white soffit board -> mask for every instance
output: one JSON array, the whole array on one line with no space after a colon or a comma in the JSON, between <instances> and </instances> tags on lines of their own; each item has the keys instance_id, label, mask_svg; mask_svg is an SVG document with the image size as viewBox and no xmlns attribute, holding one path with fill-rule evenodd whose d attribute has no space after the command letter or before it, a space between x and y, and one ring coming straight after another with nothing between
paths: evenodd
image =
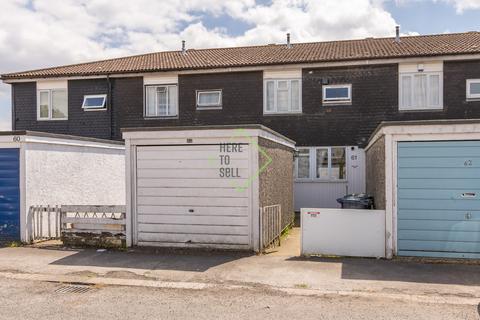
<instances>
[{"instance_id":1,"label":"white soffit board","mask_svg":"<svg viewBox=\"0 0 480 320\"><path fill-rule=\"evenodd\" d=\"M66 80L40 80L36 82L37 88L37 90L41 90L58 89L67 89L68 87L68 81Z\"/></svg>"},{"instance_id":2,"label":"white soffit board","mask_svg":"<svg viewBox=\"0 0 480 320\"><path fill-rule=\"evenodd\" d=\"M150 74L146 75L143 77L144 81L144 85L168 84L177 84L178 82L178 74L169 72L168 73L164 73Z\"/></svg>"},{"instance_id":3,"label":"white soffit board","mask_svg":"<svg viewBox=\"0 0 480 320\"><path fill-rule=\"evenodd\" d=\"M443 70L443 61L431 61L429 62L407 63L400 63L399 66L399 72L402 73L413 73L421 71L419 69L423 70L425 72L442 72Z\"/></svg>"},{"instance_id":4,"label":"white soffit board","mask_svg":"<svg viewBox=\"0 0 480 320\"><path fill-rule=\"evenodd\" d=\"M302 69L298 68L299 69L294 69L274 70L264 70L263 75L265 80L266 79L298 79L302 78Z\"/></svg>"}]
</instances>

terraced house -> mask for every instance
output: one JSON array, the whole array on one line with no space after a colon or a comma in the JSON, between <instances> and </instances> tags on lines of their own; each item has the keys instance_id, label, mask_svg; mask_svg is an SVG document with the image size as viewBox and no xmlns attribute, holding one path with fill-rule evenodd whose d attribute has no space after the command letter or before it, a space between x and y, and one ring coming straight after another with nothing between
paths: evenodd
<instances>
[{"instance_id":1,"label":"terraced house","mask_svg":"<svg viewBox=\"0 0 480 320\"><path fill-rule=\"evenodd\" d=\"M310 43L292 43L258 46L208 49L193 49L154 53L2 75L2 80L12 85L12 129L17 130L34 130L117 140L121 140L121 128L138 127L196 125L262 124L297 142L298 151L296 162L295 207L336 207L336 198L348 193L365 191L365 148L372 133L382 121L390 121L480 118L480 32L400 37L397 29L397 37Z\"/></svg>"}]
</instances>

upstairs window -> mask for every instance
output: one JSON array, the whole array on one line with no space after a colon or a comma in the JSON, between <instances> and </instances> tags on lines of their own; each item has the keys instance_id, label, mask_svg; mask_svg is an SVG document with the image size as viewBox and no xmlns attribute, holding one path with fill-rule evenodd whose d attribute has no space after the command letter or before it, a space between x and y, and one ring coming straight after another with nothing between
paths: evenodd
<instances>
[{"instance_id":1,"label":"upstairs window","mask_svg":"<svg viewBox=\"0 0 480 320\"><path fill-rule=\"evenodd\" d=\"M399 64L399 110L407 111L443 109L443 62L439 61L428 61L417 63L403 63Z\"/></svg>"},{"instance_id":2,"label":"upstairs window","mask_svg":"<svg viewBox=\"0 0 480 320\"><path fill-rule=\"evenodd\" d=\"M272 80L265 80L264 87L264 114L287 113L301 113L301 79L284 79Z\"/></svg>"},{"instance_id":3,"label":"upstairs window","mask_svg":"<svg viewBox=\"0 0 480 320\"><path fill-rule=\"evenodd\" d=\"M342 85L324 85L322 92L322 100L323 104L348 104L352 102L352 93L351 95L352 88L351 84L344 84Z\"/></svg>"},{"instance_id":4,"label":"upstairs window","mask_svg":"<svg viewBox=\"0 0 480 320\"><path fill-rule=\"evenodd\" d=\"M145 117L170 117L177 116L178 112L177 104L178 98L176 85L149 85L144 87L146 92L145 97Z\"/></svg>"},{"instance_id":5,"label":"upstairs window","mask_svg":"<svg viewBox=\"0 0 480 320\"><path fill-rule=\"evenodd\" d=\"M467 89L467 93L466 94L467 99L480 99L480 79L468 79L466 85Z\"/></svg>"},{"instance_id":6,"label":"upstairs window","mask_svg":"<svg viewBox=\"0 0 480 320\"><path fill-rule=\"evenodd\" d=\"M99 95L85 95L84 98L83 102L82 107L84 110L105 110L106 108L106 99L107 95L105 94L101 94Z\"/></svg>"},{"instance_id":7,"label":"upstairs window","mask_svg":"<svg viewBox=\"0 0 480 320\"><path fill-rule=\"evenodd\" d=\"M346 147L312 147L310 148L299 148L298 151L296 161L296 179L304 179L328 181L342 181L346 180Z\"/></svg>"},{"instance_id":8,"label":"upstairs window","mask_svg":"<svg viewBox=\"0 0 480 320\"><path fill-rule=\"evenodd\" d=\"M201 91L197 91L197 109L201 110L204 109L218 109L222 107L222 91L220 90L203 90Z\"/></svg>"},{"instance_id":9,"label":"upstairs window","mask_svg":"<svg viewBox=\"0 0 480 320\"><path fill-rule=\"evenodd\" d=\"M67 89L40 89L37 93L37 120L68 120L68 108Z\"/></svg>"}]
</instances>

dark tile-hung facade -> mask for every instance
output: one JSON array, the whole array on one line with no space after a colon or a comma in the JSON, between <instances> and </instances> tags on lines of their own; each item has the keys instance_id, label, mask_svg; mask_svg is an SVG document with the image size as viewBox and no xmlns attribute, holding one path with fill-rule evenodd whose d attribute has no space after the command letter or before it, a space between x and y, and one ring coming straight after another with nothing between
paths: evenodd
<instances>
[{"instance_id":1,"label":"dark tile-hung facade","mask_svg":"<svg viewBox=\"0 0 480 320\"><path fill-rule=\"evenodd\" d=\"M480 78L480 61L465 61L445 62L443 71L444 103L442 110L426 111L398 111L398 64L342 67L332 68L307 68L302 70L302 114L283 114L263 115L263 71L178 75L178 97L179 109L178 116L172 119L149 119L144 117L144 90L142 77L114 78L110 79L111 91L111 100L106 110L98 111L85 111L81 108L83 95L107 93L109 89L108 79L72 80L68 82L68 94L69 108L68 121L36 121L37 103L35 82L17 83L13 84L15 129L21 130L26 129L111 139L121 139L120 129L126 127L259 123L271 128L296 141L298 146L335 146L352 145L365 146L371 134L381 121L398 120L455 119L480 118L480 101L466 101L466 79ZM322 105L322 84L345 84L352 84L352 104ZM196 89L222 89L222 108L218 110L196 110Z\"/></svg>"},{"instance_id":2,"label":"dark tile-hung facade","mask_svg":"<svg viewBox=\"0 0 480 320\"><path fill-rule=\"evenodd\" d=\"M62 134L76 135L106 139L112 139L111 129L112 127L111 107L105 110L95 111L86 111L82 109L83 97L89 94L108 94L108 81L105 79L90 79L88 80L74 80L68 81L68 120L37 120L37 91L35 82L19 83L14 84L13 99L14 108L12 117L14 122L13 129L20 130L31 130Z\"/></svg>"}]
</instances>

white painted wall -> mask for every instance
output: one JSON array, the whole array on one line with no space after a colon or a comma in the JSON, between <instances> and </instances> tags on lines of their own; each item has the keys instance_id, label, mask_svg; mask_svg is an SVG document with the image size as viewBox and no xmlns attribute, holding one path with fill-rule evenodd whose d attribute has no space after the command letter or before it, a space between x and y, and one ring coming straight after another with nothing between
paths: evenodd
<instances>
[{"instance_id":1,"label":"white painted wall","mask_svg":"<svg viewBox=\"0 0 480 320\"><path fill-rule=\"evenodd\" d=\"M301 244L301 251L302 255L330 255L347 256L370 257L385 257L385 210L379 210L337 209L315 208L302 208L301 213L301 225L302 229Z\"/></svg>"},{"instance_id":2,"label":"white painted wall","mask_svg":"<svg viewBox=\"0 0 480 320\"><path fill-rule=\"evenodd\" d=\"M27 215L30 206L37 205L125 205L125 159L123 146L117 146L111 148L65 144L27 142L24 146L25 157L24 168L24 206L24 211ZM29 229L25 228L21 235L28 239ZM24 223L29 225L25 218Z\"/></svg>"},{"instance_id":3,"label":"white painted wall","mask_svg":"<svg viewBox=\"0 0 480 320\"><path fill-rule=\"evenodd\" d=\"M366 191L365 174L365 153L364 149L347 147L347 181L343 182L333 181L320 181L313 179L296 180L294 187L294 202L295 210L299 212L301 208L311 207L332 208L339 208L340 206L335 199L342 197L348 193L362 193Z\"/></svg>"}]
</instances>

